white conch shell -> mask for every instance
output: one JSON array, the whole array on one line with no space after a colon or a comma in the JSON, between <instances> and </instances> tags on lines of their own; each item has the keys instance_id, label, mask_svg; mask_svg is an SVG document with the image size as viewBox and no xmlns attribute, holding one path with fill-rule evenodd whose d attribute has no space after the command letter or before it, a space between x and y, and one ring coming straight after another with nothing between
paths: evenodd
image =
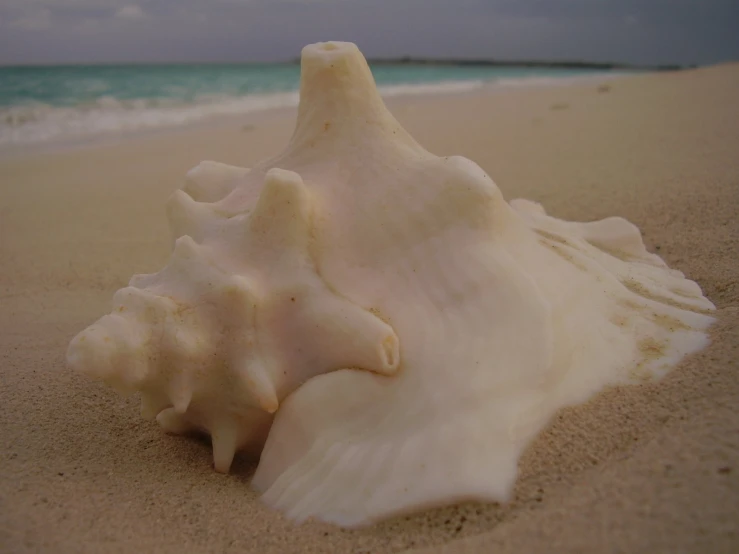
<instances>
[{"instance_id":1,"label":"white conch shell","mask_svg":"<svg viewBox=\"0 0 739 554\"><path fill-rule=\"evenodd\" d=\"M171 261L158 275L138 276L115 296L115 311L75 337L68 352L69 364L124 390L142 391L142 411L174 433L199 428L212 434L216 470L227 471L236 448L264 446L253 483L267 503L299 521L312 516L346 526L363 525L392 515L463 500L503 501L510 495L521 451L559 408L583 401L607 385L631 383L661 375L684 355L705 346L713 307L695 284L645 250L638 228L618 217L591 223L572 223L550 218L538 204L520 199L507 205L496 185L477 165L461 157L438 158L422 148L403 130L382 103L365 60L354 44L329 42L303 49L301 95L296 131L284 153L249 170L207 162L189 173L186 188L174 194L167 210L177 241Z\"/></svg>"}]
</instances>

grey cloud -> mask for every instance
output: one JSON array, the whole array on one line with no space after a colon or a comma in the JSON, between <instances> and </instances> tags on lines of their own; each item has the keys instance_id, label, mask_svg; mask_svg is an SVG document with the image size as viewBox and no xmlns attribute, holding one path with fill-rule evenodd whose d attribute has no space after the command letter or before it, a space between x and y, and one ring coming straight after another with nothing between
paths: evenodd
<instances>
[{"instance_id":1,"label":"grey cloud","mask_svg":"<svg viewBox=\"0 0 739 554\"><path fill-rule=\"evenodd\" d=\"M735 29L739 16L737 0L204 0L4 0L0 6L0 62L107 61L245 61L287 59L297 56L303 44L317 40L340 39L356 41L370 56L424 56L562 59L569 58L657 63L664 62L703 63L739 58L739 40ZM115 18L116 12L126 4L139 7L145 16L133 19Z\"/></svg>"}]
</instances>

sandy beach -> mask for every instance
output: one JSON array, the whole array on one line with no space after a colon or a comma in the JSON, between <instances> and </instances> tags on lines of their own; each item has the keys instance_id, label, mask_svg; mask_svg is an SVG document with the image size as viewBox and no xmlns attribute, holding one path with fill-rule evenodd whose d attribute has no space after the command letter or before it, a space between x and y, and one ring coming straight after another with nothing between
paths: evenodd
<instances>
[{"instance_id":1,"label":"sandy beach","mask_svg":"<svg viewBox=\"0 0 739 554\"><path fill-rule=\"evenodd\" d=\"M652 74L548 88L499 89L461 95L395 98L389 105L398 119L421 144L437 155L459 154L474 160L492 177L508 200L521 197L541 202L550 214L567 220L588 221L618 214L641 228L647 247L699 284L718 309L709 347L684 361L659 383L607 390L586 404L562 411L522 457L514 498L506 505L463 504L391 520L368 528L348 531L315 521L296 526L262 504L249 486L255 463L239 458L227 477L214 472L208 442L165 435L156 424L141 419L136 398L127 399L65 368L64 354L70 338L109 309L112 294L134 274L158 271L168 257L170 241L163 205L191 167L204 159L249 166L280 151L292 133L295 110L242 118L218 127L185 130L59 152L29 153L0 161L0 438L0 551L64 553L143 552L365 553L678 552L739 552L739 140L739 65L732 64L680 72Z\"/></svg>"}]
</instances>

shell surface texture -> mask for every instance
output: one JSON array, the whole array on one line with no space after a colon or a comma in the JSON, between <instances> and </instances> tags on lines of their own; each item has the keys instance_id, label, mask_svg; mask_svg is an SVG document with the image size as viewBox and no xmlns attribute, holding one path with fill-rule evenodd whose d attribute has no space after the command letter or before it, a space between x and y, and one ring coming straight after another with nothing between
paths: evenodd
<instances>
[{"instance_id":1,"label":"shell surface texture","mask_svg":"<svg viewBox=\"0 0 739 554\"><path fill-rule=\"evenodd\" d=\"M302 54L301 97L296 128L285 152L249 170L206 161L188 173L185 186L173 194L166 208L176 242L169 263L157 274L135 276L113 298L113 310L72 339L67 355L68 365L125 393L140 392L142 414L173 434L199 430L211 436L215 470L228 473L235 452L248 449L262 456L252 483L266 503L299 522L311 517L348 527L366 525L391 516L462 501L505 501L511 494L521 453L560 408L583 402L605 387L658 379L686 355L706 346L713 304L702 295L699 286L646 250L638 228L618 217L587 223L567 222L548 216L540 205L526 200L505 201L496 185L476 164L462 157L438 157L424 150L397 122L381 101L365 58L352 43L330 42L306 46Z\"/></svg>"}]
</instances>

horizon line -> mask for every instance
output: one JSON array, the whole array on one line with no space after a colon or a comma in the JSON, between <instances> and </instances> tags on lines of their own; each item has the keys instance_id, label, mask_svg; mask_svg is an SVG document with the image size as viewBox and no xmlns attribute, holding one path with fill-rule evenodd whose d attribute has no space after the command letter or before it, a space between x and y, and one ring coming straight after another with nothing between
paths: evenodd
<instances>
[{"instance_id":1,"label":"horizon line","mask_svg":"<svg viewBox=\"0 0 739 554\"><path fill-rule=\"evenodd\" d=\"M400 56L396 57L366 57L368 64L385 65L447 65L470 66L546 67L559 68L658 70L677 70L694 68L715 64L635 63L608 61L596 61L569 59L544 59L534 58L528 59L460 58ZM300 57L287 60L269 61L148 61L46 62L0 63L0 68L65 67L104 67L127 66L163 66L222 65L226 66L300 65Z\"/></svg>"}]
</instances>

